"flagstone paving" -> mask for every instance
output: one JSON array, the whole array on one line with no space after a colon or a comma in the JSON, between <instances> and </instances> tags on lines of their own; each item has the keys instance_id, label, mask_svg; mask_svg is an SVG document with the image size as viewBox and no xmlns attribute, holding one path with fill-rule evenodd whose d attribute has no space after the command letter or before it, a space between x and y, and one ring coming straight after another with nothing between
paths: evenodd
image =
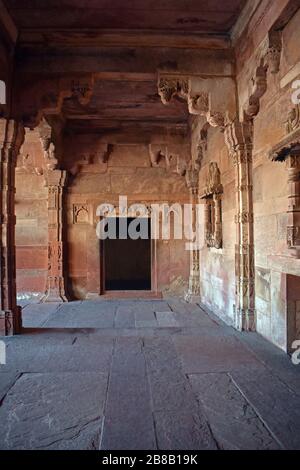
<instances>
[{"instance_id":1,"label":"flagstone paving","mask_svg":"<svg viewBox=\"0 0 300 470\"><path fill-rule=\"evenodd\" d=\"M27 304L23 310L24 335L2 339L6 344L6 365L0 365L0 449L69 449L136 450L269 449L300 449L300 366L294 366L289 357L255 333L238 333L198 306L187 304L179 299L172 298L161 300L107 300L76 302L65 304Z\"/></svg>"}]
</instances>

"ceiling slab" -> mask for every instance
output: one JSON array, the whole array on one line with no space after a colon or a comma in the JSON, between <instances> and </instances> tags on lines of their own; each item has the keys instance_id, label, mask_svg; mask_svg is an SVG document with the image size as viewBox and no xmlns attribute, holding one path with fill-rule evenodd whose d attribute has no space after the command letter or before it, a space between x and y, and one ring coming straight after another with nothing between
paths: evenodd
<instances>
[{"instance_id":1,"label":"ceiling slab","mask_svg":"<svg viewBox=\"0 0 300 470\"><path fill-rule=\"evenodd\" d=\"M246 0L198 0L87 0L48 0L44 2L33 0L5 0L6 5L12 17L20 29L29 29L42 28L49 29L66 28L70 29L79 28L96 28L114 30L178 31L186 32L229 33L246 3Z\"/></svg>"}]
</instances>

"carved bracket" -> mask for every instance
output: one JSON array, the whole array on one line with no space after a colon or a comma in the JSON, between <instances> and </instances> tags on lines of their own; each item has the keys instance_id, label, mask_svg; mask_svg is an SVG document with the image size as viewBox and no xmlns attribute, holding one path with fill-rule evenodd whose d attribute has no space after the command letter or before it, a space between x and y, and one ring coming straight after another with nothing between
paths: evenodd
<instances>
[{"instance_id":1,"label":"carved bracket","mask_svg":"<svg viewBox=\"0 0 300 470\"><path fill-rule=\"evenodd\" d=\"M168 145L162 144L149 144L149 154L152 167L158 167L162 164L168 172L177 174L181 176L185 176L188 166L186 159L182 158L180 154L180 149L176 150L172 148L170 151Z\"/></svg>"},{"instance_id":2,"label":"carved bracket","mask_svg":"<svg viewBox=\"0 0 300 470\"><path fill-rule=\"evenodd\" d=\"M227 77L210 78L180 77L176 77L165 74L160 74L158 78L158 93L162 100L163 104L168 104L175 95L186 100L190 114L204 116L209 124L213 127L218 127L224 130L225 116L228 112L234 115L230 116L234 118L236 113L235 90L235 86L234 81ZM221 87L225 90L222 96L219 91Z\"/></svg>"},{"instance_id":3,"label":"carved bracket","mask_svg":"<svg viewBox=\"0 0 300 470\"><path fill-rule=\"evenodd\" d=\"M245 111L248 117L253 118L259 113L260 107L260 101L267 90L267 75L269 71L273 75L279 73L282 47L282 35L280 31L270 30L260 53L258 64L251 82L251 88L248 101L245 107Z\"/></svg>"}]
</instances>

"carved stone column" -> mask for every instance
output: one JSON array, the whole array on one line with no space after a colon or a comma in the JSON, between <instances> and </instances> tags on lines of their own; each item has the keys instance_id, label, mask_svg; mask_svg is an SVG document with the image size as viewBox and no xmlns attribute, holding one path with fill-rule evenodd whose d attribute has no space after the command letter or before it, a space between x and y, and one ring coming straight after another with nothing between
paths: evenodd
<instances>
[{"instance_id":1,"label":"carved stone column","mask_svg":"<svg viewBox=\"0 0 300 470\"><path fill-rule=\"evenodd\" d=\"M190 267L189 286L185 296L185 301L192 303L196 303L200 301L200 253L199 248L196 247L190 251ZM190 194L190 203L193 207L192 222L192 228L195 233L196 227L197 217L196 210L197 210L198 198L199 172L194 168L192 169L188 169L186 175L186 181Z\"/></svg>"},{"instance_id":2,"label":"carved stone column","mask_svg":"<svg viewBox=\"0 0 300 470\"><path fill-rule=\"evenodd\" d=\"M1 226L0 247L0 270L1 274L0 309L0 335L13 335L21 332L21 308L17 306L16 297L16 272L15 249L15 225L16 221L15 212L15 169L17 156L24 139L24 130L23 126L13 120L0 119L0 189L1 193L0 202Z\"/></svg>"},{"instance_id":3,"label":"carved stone column","mask_svg":"<svg viewBox=\"0 0 300 470\"><path fill-rule=\"evenodd\" d=\"M64 242L63 233L64 229L63 198L67 180L67 171L57 170L49 170L47 175L48 197L48 272L45 296L42 302L64 302L68 301L66 293L64 269Z\"/></svg>"},{"instance_id":4,"label":"carved stone column","mask_svg":"<svg viewBox=\"0 0 300 470\"><path fill-rule=\"evenodd\" d=\"M252 174L252 141L253 125L251 121L240 122L237 120L225 126L225 138L229 151L230 155L234 162L235 168L236 192L236 203L237 211L236 216L237 238L235 261L236 291L235 318L235 327L240 330L255 331L255 308L254 243L253 216L253 200L252 193L253 189Z\"/></svg>"},{"instance_id":5,"label":"carved stone column","mask_svg":"<svg viewBox=\"0 0 300 470\"><path fill-rule=\"evenodd\" d=\"M287 159L287 164L289 188L288 205L288 215L287 238L287 242L292 255L298 259L300 258L300 145L297 153L290 155Z\"/></svg>"}]
</instances>

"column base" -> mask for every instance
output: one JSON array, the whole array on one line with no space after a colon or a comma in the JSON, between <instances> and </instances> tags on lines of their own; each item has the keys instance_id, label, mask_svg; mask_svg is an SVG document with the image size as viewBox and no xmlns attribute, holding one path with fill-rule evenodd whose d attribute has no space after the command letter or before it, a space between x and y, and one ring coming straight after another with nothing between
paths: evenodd
<instances>
[{"instance_id":1,"label":"column base","mask_svg":"<svg viewBox=\"0 0 300 470\"><path fill-rule=\"evenodd\" d=\"M252 309L237 309L239 310L235 310L235 327L238 331L242 331L255 332L256 330L256 324L255 311Z\"/></svg>"},{"instance_id":2,"label":"column base","mask_svg":"<svg viewBox=\"0 0 300 470\"><path fill-rule=\"evenodd\" d=\"M15 311L9 310L11 311L0 311L0 336L11 336L21 334L22 328L22 308L17 305Z\"/></svg>"},{"instance_id":3,"label":"column base","mask_svg":"<svg viewBox=\"0 0 300 470\"><path fill-rule=\"evenodd\" d=\"M67 296L65 288L64 278L60 276L54 277L50 276L52 277L48 277L46 291L44 296L41 300L42 303L56 303L69 302L68 296Z\"/></svg>"},{"instance_id":4,"label":"column base","mask_svg":"<svg viewBox=\"0 0 300 470\"><path fill-rule=\"evenodd\" d=\"M190 294L192 293L187 292L184 297L186 302L193 304L199 304L201 302L201 298L200 295Z\"/></svg>"},{"instance_id":5,"label":"column base","mask_svg":"<svg viewBox=\"0 0 300 470\"><path fill-rule=\"evenodd\" d=\"M64 303L69 302L69 301L65 294L61 294L54 292L46 292L44 296L41 300L41 303Z\"/></svg>"}]
</instances>

